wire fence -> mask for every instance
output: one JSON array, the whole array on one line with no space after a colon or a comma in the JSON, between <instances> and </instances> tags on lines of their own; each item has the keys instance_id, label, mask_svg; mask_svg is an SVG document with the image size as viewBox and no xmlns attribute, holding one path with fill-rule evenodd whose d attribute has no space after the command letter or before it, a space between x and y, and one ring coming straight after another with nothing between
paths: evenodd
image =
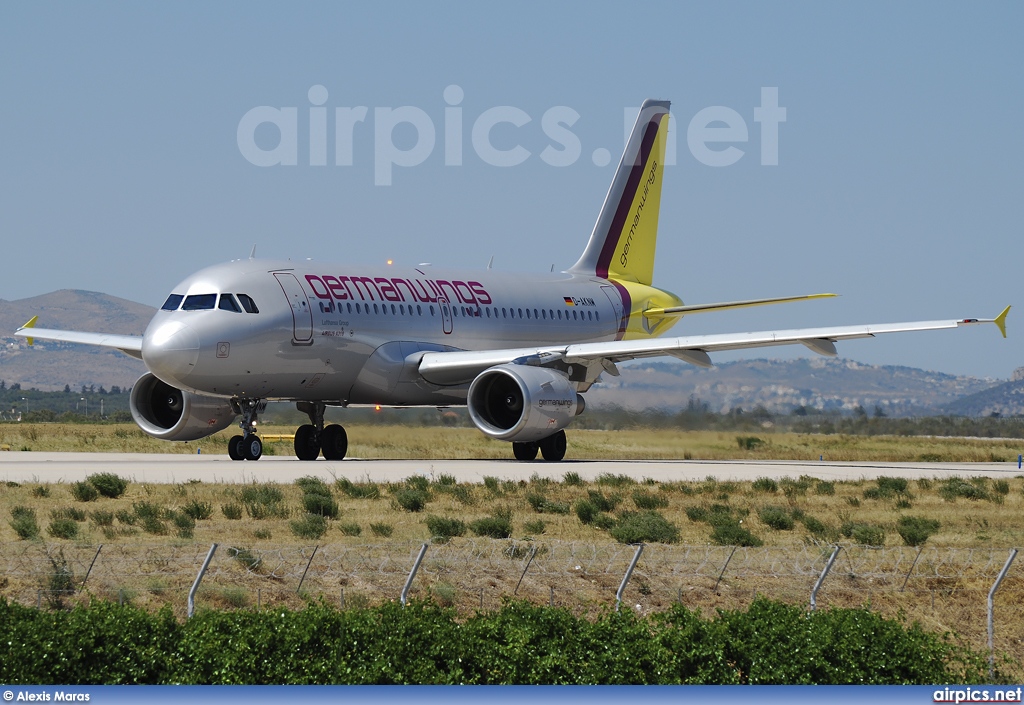
<instances>
[{"instance_id":1,"label":"wire fence","mask_svg":"<svg viewBox=\"0 0 1024 705\"><path fill-rule=\"evenodd\" d=\"M429 598L464 612L496 608L509 598L567 607L578 614L611 609L637 547L613 543L522 541L460 538L430 545L409 590L411 598ZM874 547L842 546L816 597L817 608L863 606L917 621L934 630L954 632L975 648L987 649L988 596L1011 551L1005 548ZM418 542L293 546L217 547L195 599L199 608L301 607L308 600L321 599L343 607L367 606L399 598L423 544ZM97 597L157 608L166 604L184 618L188 593L212 547L204 544L66 544L22 543L0 545L0 593L20 603L59 608ZM678 602L699 610L742 609L758 596L807 605L834 549L832 545L793 547L733 547L647 544L622 594L622 604L642 613L663 610ZM1012 566L994 598L995 648L1022 662L1024 653L1024 579Z\"/></svg>"}]
</instances>

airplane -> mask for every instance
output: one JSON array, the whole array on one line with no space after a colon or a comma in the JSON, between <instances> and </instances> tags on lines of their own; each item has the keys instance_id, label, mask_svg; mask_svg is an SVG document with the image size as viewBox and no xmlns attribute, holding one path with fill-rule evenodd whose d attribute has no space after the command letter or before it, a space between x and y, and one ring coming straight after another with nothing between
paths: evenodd
<instances>
[{"instance_id":1,"label":"airplane","mask_svg":"<svg viewBox=\"0 0 1024 705\"><path fill-rule=\"evenodd\" d=\"M15 332L21 337L110 347L144 361L148 370L131 389L130 406L134 420L146 434L170 441L198 440L225 429L237 420L242 432L228 441L231 459L257 461L264 451L256 426L269 401L290 401L309 418L294 435L294 455L301 460L343 460L348 450L347 432L341 424L324 424L327 406L467 406L473 424L488 437L511 443L515 459L561 461L567 450L566 428L585 407L583 394L605 374L617 376L619 362L668 355L701 367L712 367L711 352L800 343L819 355L836 356L835 342L892 333L943 329L995 322L1005 338L1008 306L995 319L965 319L672 337L663 335L684 315L830 297L830 293L693 305L652 284L668 129L669 101L644 101L586 247L576 263L564 271L533 274L448 270L425 264L410 268L357 266L349 262L283 261L251 257L203 268L176 285L141 337L36 328L37 316Z\"/></svg>"}]
</instances>

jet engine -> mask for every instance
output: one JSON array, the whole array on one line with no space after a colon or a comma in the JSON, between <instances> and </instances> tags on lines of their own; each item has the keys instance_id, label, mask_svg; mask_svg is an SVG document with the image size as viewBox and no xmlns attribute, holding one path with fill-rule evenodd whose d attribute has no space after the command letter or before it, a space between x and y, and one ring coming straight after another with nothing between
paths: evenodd
<instances>
[{"instance_id":1,"label":"jet engine","mask_svg":"<svg viewBox=\"0 0 1024 705\"><path fill-rule=\"evenodd\" d=\"M513 442L536 442L549 436L566 427L574 417L583 411L584 402L564 373L545 368L513 364L504 364L487 369L476 377L469 387L467 405L472 421L483 433L498 440Z\"/></svg>"},{"instance_id":2,"label":"jet engine","mask_svg":"<svg viewBox=\"0 0 1024 705\"><path fill-rule=\"evenodd\" d=\"M185 441L195 440L209 436L231 425L237 415L228 399L194 394L173 387L160 380L151 373L147 373L138 380L132 389L130 400L130 410L137 425L148 435L164 440Z\"/></svg>"}]
</instances>

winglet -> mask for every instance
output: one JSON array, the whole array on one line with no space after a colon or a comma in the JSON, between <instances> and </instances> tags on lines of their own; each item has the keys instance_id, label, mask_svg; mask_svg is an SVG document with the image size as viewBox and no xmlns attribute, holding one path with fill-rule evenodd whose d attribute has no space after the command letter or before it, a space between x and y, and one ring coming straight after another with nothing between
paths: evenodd
<instances>
[{"instance_id":1,"label":"winglet","mask_svg":"<svg viewBox=\"0 0 1024 705\"><path fill-rule=\"evenodd\" d=\"M1007 306L994 320L995 323L1001 332L1003 337L1005 338L1007 337L1005 324L1006 318L1011 306Z\"/></svg>"},{"instance_id":2,"label":"winglet","mask_svg":"<svg viewBox=\"0 0 1024 705\"><path fill-rule=\"evenodd\" d=\"M29 328L33 328L38 320L38 316L33 316L28 322L21 327L21 329ZM27 337L27 342L29 346L34 346L34 338L30 337Z\"/></svg>"}]
</instances>

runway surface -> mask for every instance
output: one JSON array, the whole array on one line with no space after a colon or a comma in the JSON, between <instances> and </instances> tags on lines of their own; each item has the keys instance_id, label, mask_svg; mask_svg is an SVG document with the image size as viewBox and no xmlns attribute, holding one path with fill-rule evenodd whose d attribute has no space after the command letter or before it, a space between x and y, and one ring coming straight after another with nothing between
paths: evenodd
<instances>
[{"instance_id":1,"label":"runway surface","mask_svg":"<svg viewBox=\"0 0 1024 705\"><path fill-rule=\"evenodd\" d=\"M180 483L195 479L210 483L289 482L311 475L328 479L344 477L352 481L397 482L413 475L453 475L459 482L482 483L485 476L517 480L530 478L533 474L559 480L569 471L577 473L585 480L593 480L604 473L627 475L639 480L648 478L661 482L702 480L710 476L723 480L751 481L761 476L777 479L804 475L831 480L873 479L882 476L896 476L910 479L961 476L1011 477L1024 473L1015 463L899 463L804 461L707 461L701 460L520 462L512 460L360 460L303 462L291 457L266 456L257 462L231 460L224 455L15 452L0 452L0 482L75 482L95 473L110 472L140 483Z\"/></svg>"}]
</instances>

